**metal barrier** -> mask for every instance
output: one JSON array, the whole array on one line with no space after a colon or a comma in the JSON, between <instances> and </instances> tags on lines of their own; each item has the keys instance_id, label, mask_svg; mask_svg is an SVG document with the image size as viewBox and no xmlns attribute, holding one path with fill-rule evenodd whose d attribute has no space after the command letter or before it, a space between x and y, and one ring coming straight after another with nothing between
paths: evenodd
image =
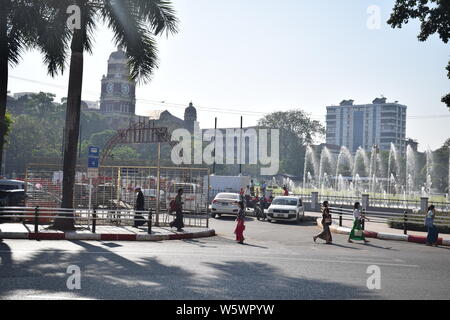
<instances>
[{"instance_id":1,"label":"metal barrier","mask_svg":"<svg viewBox=\"0 0 450 320\"><path fill-rule=\"evenodd\" d=\"M52 225L55 219L72 219L75 226L84 227L88 227L94 234L96 231L96 227L100 225L129 226L133 226L136 220L143 224L147 223L148 232L150 235L152 226L167 227L174 218L174 214L172 214L167 211L159 214L153 210L146 211L124 210L108 210L95 208L90 210L86 209L44 208L37 206L35 207L0 207L0 220L9 219L10 222L15 222L34 225L35 234L37 233L39 225ZM209 227L209 215L205 214L192 214L186 213L182 215L186 227Z\"/></svg>"},{"instance_id":2,"label":"metal barrier","mask_svg":"<svg viewBox=\"0 0 450 320\"><path fill-rule=\"evenodd\" d=\"M404 234L407 234L410 225L418 225L423 226L426 215L424 214L415 214L411 212L405 211L402 213L392 213L377 211L368 211L362 210L362 213L374 223L387 223L390 219L392 222L403 223ZM339 226L342 226L343 220L349 221L353 221L353 209L344 208L342 206L338 207L330 207L331 213L337 214L338 218L333 217L334 220L338 219L339 223ZM437 226L446 227L450 227L450 216L444 215L436 215L433 223Z\"/></svg>"},{"instance_id":3,"label":"metal barrier","mask_svg":"<svg viewBox=\"0 0 450 320\"><path fill-rule=\"evenodd\" d=\"M145 203L145 208L160 212L167 210L170 201L174 199L179 188L184 189L184 210L198 214L207 212L209 201L208 195L209 183L209 169L203 168L163 167L159 168L155 167L119 166L105 166L99 168L99 177L92 180L92 189L90 190L89 180L87 176L87 167L76 167L76 182L74 186L74 208L81 209L89 209L89 197L93 207L109 210L133 210L136 199L135 188L140 187L144 193ZM33 207L37 206L44 207L57 208L61 206L62 190L62 181L63 175L61 166L53 165L36 165L32 164L27 167L25 181L27 196L27 207Z\"/></svg>"}]
</instances>

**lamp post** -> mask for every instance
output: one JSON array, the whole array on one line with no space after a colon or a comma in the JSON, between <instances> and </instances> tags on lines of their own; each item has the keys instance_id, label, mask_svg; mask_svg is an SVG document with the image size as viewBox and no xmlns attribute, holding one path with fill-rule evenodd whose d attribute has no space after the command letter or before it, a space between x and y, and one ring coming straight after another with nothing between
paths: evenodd
<instances>
[{"instance_id":1,"label":"lamp post","mask_svg":"<svg viewBox=\"0 0 450 320\"><path fill-rule=\"evenodd\" d=\"M450 199L450 146L448 147L449 151L449 161L448 176L448 188L447 192L448 196L447 195L449 201Z\"/></svg>"}]
</instances>

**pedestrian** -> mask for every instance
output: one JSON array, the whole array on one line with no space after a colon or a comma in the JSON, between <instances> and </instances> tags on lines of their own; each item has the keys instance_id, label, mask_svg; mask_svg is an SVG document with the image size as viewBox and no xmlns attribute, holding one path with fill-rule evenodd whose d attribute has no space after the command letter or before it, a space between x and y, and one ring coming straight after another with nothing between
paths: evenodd
<instances>
[{"instance_id":1,"label":"pedestrian","mask_svg":"<svg viewBox=\"0 0 450 320\"><path fill-rule=\"evenodd\" d=\"M364 231L362 228L362 222L365 220L370 221L366 217L361 214L360 207L360 203L355 201L353 213L354 219L354 220L352 229L349 235L348 242L352 244L352 240L360 241L364 241L364 243L368 243L369 241L365 239Z\"/></svg>"},{"instance_id":2,"label":"pedestrian","mask_svg":"<svg viewBox=\"0 0 450 320\"><path fill-rule=\"evenodd\" d=\"M332 218L329 207L328 201L324 201L321 210L322 208L322 215L323 219L322 220L323 231L319 234L313 237L314 242L316 242L317 238L318 238L322 239L326 241L326 244L332 244L332 237L330 229L330 225L332 224Z\"/></svg>"},{"instance_id":3,"label":"pedestrian","mask_svg":"<svg viewBox=\"0 0 450 320\"><path fill-rule=\"evenodd\" d=\"M236 237L236 241L240 244L243 244L244 239L243 232L245 229L245 209L244 204L241 200L238 204L239 204L239 212L238 210L237 217L236 222L237 222L235 230Z\"/></svg>"},{"instance_id":4,"label":"pedestrian","mask_svg":"<svg viewBox=\"0 0 450 320\"><path fill-rule=\"evenodd\" d=\"M250 202L251 198L251 194L250 187L248 184L245 190L245 199L244 197L246 204L245 206L248 206Z\"/></svg>"},{"instance_id":5,"label":"pedestrian","mask_svg":"<svg viewBox=\"0 0 450 320\"><path fill-rule=\"evenodd\" d=\"M253 180L251 180L250 187L250 189L251 197L255 197L255 185Z\"/></svg>"},{"instance_id":6,"label":"pedestrian","mask_svg":"<svg viewBox=\"0 0 450 320\"><path fill-rule=\"evenodd\" d=\"M170 224L170 228L176 227L178 232L182 232L184 227L183 216L182 205L183 207L182 197L183 193L183 189L179 189L175 198L175 204L176 218Z\"/></svg>"},{"instance_id":7,"label":"pedestrian","mask_svg":"<svg viewBox=\"0 0 450 320\"><path fill-rule=\"evenodd\" d=\"M261 191L263 195L266 193L267 183L266 185L265 181L263 181L261 187Z\"/></svg>"},{"instance_id":8,"label":"pedestrian","mask_svg":"<svg viewBox=\"0 0 450 320\"><path fill-rule=\"evenodd\" d=\"M289 192L286 186L283 186L284 194L284 196L289 196Z\"/></svg>"},{"instance_id":9,"label":"pedestrian","mask_svg":"<svg viewBox=\"0 0 450 320\"><path fill-rule=\"evenodd\" d=\"M427 246L431 246L433 245L437 247L438 239L438 230L435 224L434 225L435 213L435 207L434 205L430 205L427 210L428 212L425 221L425 225L428 229L428 233L426 243Z\"/></svg>"},{"instance_id":10,"label":"pedestrian","mask_svg":"<svg viewBox=\"0 0 450 320\"><path fill-rule=\"evenodd\" d=\"M136 228L145 224L145 220L142 214L145 209L145 202L143 193L140 187L136 187L134 191L138 194L137 195L135 206L134 225Z\"/></svg>"}]
</instances>

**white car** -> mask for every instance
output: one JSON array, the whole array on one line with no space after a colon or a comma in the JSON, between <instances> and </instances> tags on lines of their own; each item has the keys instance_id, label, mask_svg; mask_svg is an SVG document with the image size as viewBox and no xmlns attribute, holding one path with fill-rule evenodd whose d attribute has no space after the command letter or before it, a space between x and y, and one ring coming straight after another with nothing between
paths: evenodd
<instances>
[{"instance_id":1,"label":"white car","mask_svg":"<svg viewBox=\"0 0 450 320\"><path fill-rule=\"evenodd\" d=\"M274 198L271 204L268 209L267 216L267 222L276 221L294 221L299 223L304 216L304 209L302 201L299 197L291 196L279 196Z\"/></svg>"},{"instance_id":2,"label":"white car","mask_svg":"<svg viewBox=\"0 0 450 320\"><path fill-rule=\"evenodd\" d=\"M211 209L211 217L215 218L224 214L229 215L237 215L239 208L240 195L237 193L218 193L212 202Z\"/></svg>"}]
</instances>

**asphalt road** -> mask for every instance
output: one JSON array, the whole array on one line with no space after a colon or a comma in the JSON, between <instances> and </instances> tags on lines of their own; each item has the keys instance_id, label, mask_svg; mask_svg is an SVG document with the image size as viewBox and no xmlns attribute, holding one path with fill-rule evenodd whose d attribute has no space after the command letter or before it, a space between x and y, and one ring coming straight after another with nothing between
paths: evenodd
<instances>
[{"instance_id":1,"label":"asphalt road","mask_svg":"<svg viewBox=\"0 0 450 320\"><path fill-rule=\"evenodd\" d=\"M320 239L316 245L312 240L312 236L319 231L311 221L300 224L259 222L252 219L247 220L246 245L240 245L233 242L234 218L224 217L210 223L217 233L217 237L182 241L146 242L31 241L25 240L5 240L0 243L0 299L216 299L423 299L450 299L450 250L446 248L434 248L416 244L372 239L369 245L348 243L345 236L333 234L335 245L325 245ZM72 265L78 266L81 271L81 290L68 290L66 283L70 275L66 269ZM380 271L381 289L368 290L367 286L368 266L378 266Z\"/></svg>"}]
</instances>

